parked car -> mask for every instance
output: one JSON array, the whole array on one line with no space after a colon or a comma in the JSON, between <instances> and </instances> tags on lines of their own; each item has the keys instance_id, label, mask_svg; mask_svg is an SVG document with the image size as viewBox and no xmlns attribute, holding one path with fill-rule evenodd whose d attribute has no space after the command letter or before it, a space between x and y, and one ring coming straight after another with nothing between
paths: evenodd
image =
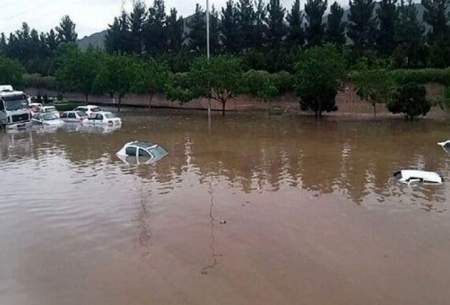
<instances>
[{"instance_id":1,"label":"parked car","mask_svg":"<svg viewBox=\"0 0 450 305\"><path fill-rule=\"evenodd\" d=\"M64 125L64 121L58 117L58 116L53 113L38 113L32 118L32 122L37 125L54 126L60 126Z\"/></svg>"},{"instance_id":2,"label":"parked car","mask_svg":"<svg viewBox=\"0 0 450 305\"><path fill-rule=\"evenodd\" d=\"M110 112L105 112L101 111L103 112L97 112L94 117L89 117L89 124L94 125L101 125L118 126L122 124L122 123L121 119L112 113Z\"/></svg>"},{"instance_id":3,"label":"parked car","mask_svg":"<svg viewBox=\"0 0 450 305\"><path fill-rule=\"evenodd\" d=\"M61 116L61 118L64 122L71 123L79 123L83 124L88 123L88 117L84 112L78 111L66 111L68 112L64 112Z\"/></svg>"},{"instance_id":4,"label":"parked car","mask_svg":"<svg viewBox=\"0 0 450 305\"><path fill-rule=\"evenodd\" d=\"M52 113L56 115L58 117L60 117L60 113L57 110L55 106L42 106L40 110L40 113Z\"/></svg>"},{"instance_id":5,"label":"parked car","mask_svg":"<svg viewBox=\"0 0 450 305\"><path fill-rule=\"evenodd\" d=\"M125 144L122 148L116 155L124 162L128 164L148 164L156 162L168 155L168 152L164 148L157 144L148 143L144 142L134 141Z\"/></svg>"},{"instance_id":6,"label":"parked car","mask_svg":"<svg viewBox=\"0 0 450 305\"><path fill-rule=\"evenodd\" d=\"M418 183L429 184L434 185L443 183L443 177L437 173L428 171L416 170L401 170L401 171L394 173L394 177L398 179L401 182L407 184L414 184Z\"/></svg>"},{"instance_id":7,"label":"parked car","mask_svg":"<svg viewBox=\"0 0 450 305\"><path fill-rule=\"evenodd\" d=\"M100 107L93 105L88 105L84 106L80 106L74 109L74 111L79 111L84 112L90 119L90 117L94 117L96 113L100 112L102 111Z\"/></svg>"}]
</instances>

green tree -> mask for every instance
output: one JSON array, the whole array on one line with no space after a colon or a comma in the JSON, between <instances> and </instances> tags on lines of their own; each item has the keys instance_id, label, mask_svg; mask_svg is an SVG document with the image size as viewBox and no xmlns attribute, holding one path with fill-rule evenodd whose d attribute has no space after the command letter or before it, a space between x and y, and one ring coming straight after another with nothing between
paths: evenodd
<instances>
[{"instance_id":1,"label":"green tree","mask_svg":"<svg viewBox=\"0 0 450 305\"><path fill-rule=\"evenodd\" d=\"M238 14L236 6L233 0L228 0L226 3L224 8L222 8L221 19L221 39L224 48L226 52L234 53L238 52L239 48L240 39L239 35Z\"/></svg>"},{"instance_id":2,"label":"green tree","mask_svg":"<svg viewBox=\"0 0 450 305\"><path fill-rule=\"evenodd\" d=\"M194 15L188 19L188 26L190 29L188 36L188 41L189 49L195 52L199 52L205 49L206 43L206 33L205 12L197 2Z\"/></svg>"},{"instance_id":3,"label":"green tree","mask_svg":"<svg viewBox=\"0 0 450 305\"><path fill-rule=\"evenodd\" d=\"M404 113L407 119L411 120L418 116L422 115L425 116L431 109L431 104L426 98L426 91L424 85L419 85L415 83L409 83L399 87L395 96L387 105L388 109L394 114L399 113Z\"/></svg>"},{"instance_id":4,"label":"green tree","mask_svg":"<svg viewBox=\"0 0 450 305\"><path fill-rule=\"evenodd\" d=\"M141 54L143 50L143 39L145 24L147 16L147 10L145 4L140 0L134 2L133 9L129 16L130 34L130 47L135 54Z\"/></svg>"},{"instance_id":5,"label":"green tree","mask_svg":"<svg viewBox=\"0 0 450 305\"><path fill-rule=\"evenodd\" d=\"M355 51L360 54L368 50L372 50L375 45L377 25L377 21L374 15L374 10L375 4L374 0L350 0L350 12L348 18L349 22L348 27L348 37L352 40Z\"/></svg>"},{"instance_id":6,"label":"green tree","mask_svg":"<svg viewBox=\"0 0 450 305\"><path fill-rule=\"evenodd\" d=\"M89 95L93 92L94 88L93 85L98 72L100 55L97 51L90 49L84 52L79 49L74 45L66 45L62 53L59 58L59 67L56 72L56 78L63 88L67 90L81 92L85 97L86 105L89 101Z\"/></svg>"},{"instance_id":7,"label":"green tree","mask_svg":"<svg viewBox=\"0 0 450 305\"><path fill-rule=\"evenodd\" d=\"M337 46L343 46L346 42L346 37L345 32L346 24L343 20L344 10L336 1L330 8L330 13L327 18L327 24L325 36L326 41L334 44Z\"/></svg>"},{"instance_id":8,"label":"green tree","mask_svg":"<svg viewBox=\"0 0 450 305\"><path fill-rule=\"evenodd\" d=\"M184 39L184 21L183 17L179 17L176 9L172 7L170 14L167 18L166 23L167 48L169 52L174 53L179 52L182 47Z\"/></svg>"},{"instance_id":9,"label":"green tree","mask_svg":"<svg viewBox=\"0 0 450 305\"><path fill-rule=\"evenodd\" d=\"M369 102L373 108L374 117L377 115L377 109L376 107L379 102L385 104L389 103L393 96L395 89L395 85L394 81L391 76L387 71L383 69L369 70L369 69L366 63L362 69L353 74L352 80L356 88L358 96L362 99Z\"/></svg>"},{"instance_id":10,"label":"green tree","mask_svg":"<svg viewBox=\"0 0 450 305\"><path fill-rule=\"evenodd\" d=\"M396 44L398 45L393 54L393 59L395 66L403 68L414 68L425 64L424 45L423 37L425 30L418 18L418 12L413 0L407 0L407 4L402 0L398 9L399 12L398 23L396 27L395 36Z\"/></svg>"},{"instance_id":11,"label":"green tree","mask_svg":"<svg viewBox=\"0 0 450 305\"><path fill-rule=\"evenodd\" d=\"M132 53L131 35L129 22L129 18L125 11L122 11L121 16L114 18L114 21L112 25L110 25L106 33L105 40L105 48L108 53L119 53L117 52L126 53Z\"/></svg>"},{"instance_id":12,"label":"green tree","mask_svg":"<svg viewBox=\"0 0 450 305\"><path fill-rule=\"evenodd\" d=\"M305 11L306 23L305 34L307 41L308 46L314 46L321 45L323 41L325 30L325 26L323 22L323 17L325 12L327 8L327 0L307 0L307 2L305 5Z\"/></svg>"},{"instance_id":13,"label":"green tree","mask_svg":"<svg viewBox=\"0 0 450 305\"><path fill-rule=\"evenodd\" d=\"M148 20L144 30L144 41L145 47L147 52L151 54L157 54L161 52L165 48L166 44L166 18L165 5L164 0L154 0L153 6L149 10L148 16Z\"/></svg>"},{"instance_id":14,"label":"green tree","mask_svg":"<svg viewBox=\"0 0 450 305\"><path fill-rule=\"evenodd\" d=\"M23 83L23 75L25 71L24 67L17 61L0 55L0 84L10 84L14 86L18 86L20 87Z\"/></svg>"},{"instance_id":15,"label":"green tree","mask_svg":"<svg viewBox=\"0 0 450 305\"><path fill-rule=\"evenodd\" d=\"M267 5L265 4L265 0L255 0L254 21L254 26L251 45L254 48L261 48L265 46L269 35L268 31L269 31L267 22L268 14Z\"/></svg>"},{"instance_id":16,"label":"green tree","mask_svg":"<svg viewBox=\"0 0 450 305\"><path fill-rule=\"evenodd\" d=\"M169 76L169 70L168 66L164 63L159 62L152 58L148 58L145 62L139 62L134 70L134 81L131 86L131 91L137 93L144 93L149 95L148 108L150 109L152 105L152 101L155 94L164 92L168 84Z\"/></svg>"},{"instance_id":17,"label":"green tree","mask_svg":"<svg viewBox=\"0 0 450 305\"><path fill-rule=\"evenodd\" d=\"M266 20L267 28L267 40L270 47L275 48L279 48L286 34L286 27L284 22L285 16L285 10L280 3L280 0L270 0L267 6L267 12L268 12Z\"/></svg>"},{"instance_id":18,"label":"green tree","mask_svg":"<svg viewBox=\"0 0 450 305\"><path fill-rule=\"evenodd\" d=\"M345 74L345 62L341 53L332 45L327 44L322 47L314 47L307 50L302 55L300 60L297 64L295 77L296 81L296 91L301 100L301 108L304 110L311 110L315 112L316 117L321 117L323 112L337 111L335 98L339 89L342 85Z\"/></svg>"},{"instance_id":19,"label":"green tree","mask_svg":"<svg viewBox=\"0 0 450 305\"><path fill-rule=\"evenodd\" d=\"M238 22L239 28L238 35L240 39L240 47L241 51L246 50L255 46L255 41L253 40L254 34L255 36L254 30L256 22L255 21L255 12L252 0L238 0L237 4Z\"/></svg>"},{"instance_id":20,"label":"green tree","mask_svg":"<svg viewBox=\"0 0 450 305\"><path fill-rule=\"evenodd\" d=\"M304 42L303 16L300 6L300 0L296 0L292 6L291 11L287 14L288 27L287 42L290 47L299 47L303 46Z\"/></svg>"},{"instance_id":21,"label":"green tree","mask_svg":"<svg viewBox=\"0 0 450 305\"><path fill-rule=\"evenodd\" d=\"M112 97L117 96L118 99L117 108L120 113L123 96L124 97L128 93L130 93L133 85L136 80L136 63L135 59L127 55L121 54L105 54L101 60L101 64L93 84L96 92L107 93Z\"/></svg>"},{"instance_id":22,"label":"green tree","mask_svg":"<svg viewBox=\"0 0 450 305\"><path fill-rule=\"evenodd\" d=\"M209 60L203 57L197 59L193 64L190 70L180 82L179 78L174 87L173 83L169 91L169 99L184 101L201 97L210 98L222 104L222 114L225 115L226 104L228 100L234 97L239 91L241 87L242 70L240 60L235 57L228 55L222 55L213 57Z\"/></svg>"},{"instance_id":23,"label":"green tree","mask_svg":"<svg viewBox=\"0 0 450 305\"><path fill-rule=\"evenodd\" d=\"M448 22L449 18L448 6L449 2L448 0L422 0L421 2L424 8L423 19L431 28L428 34L428 37L430 44L435 43L442 43L449 42L450 38L449 36L450 34Z\"/></svg>"},{"instance_id":24,"label":"green tree","mask_svg":"<svg viewBox=\"0 0 450 305\"><path fill-rule=\"evenodd\" d=\"M395 32L395 28L398 24L398 20L399 14L397 6L397 0L382 0L379 2L379 6L377 10L378 22L379 25L377 37L377 46L380 53L386 55L391 55L396 46Z\"/></svg>"},{"instance_id":25,"label":"green tree","mask_svg":"<svg viewBox=\"0 0 450 305\"><path fill-rule=\"evenodd\" d=\"M66 43L76 42L78 36L76 32L76 26L74 22L72 21L68 15L67 15L62 18L60 23L58 27L56 27L56 28L57 35L59 42Z\"/></svg>"}]
</instances>

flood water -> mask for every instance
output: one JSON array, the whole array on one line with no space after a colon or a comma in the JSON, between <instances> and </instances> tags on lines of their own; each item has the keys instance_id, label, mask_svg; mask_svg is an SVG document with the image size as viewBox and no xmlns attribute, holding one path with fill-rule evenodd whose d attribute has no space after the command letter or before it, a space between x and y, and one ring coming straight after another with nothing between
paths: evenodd
<instances>
[{"instance_id":1,"label":"flood water","mask_svg":"<svg viewBox=\"0 0 450 305\"><path fill-rule=\"evenodd\" d=\"M449 304L450 294L450 156L435 144L450 137L450 123L427 120L410 123L397 119L371 121L331 117L320 122L301 116L270 117L264 114L231 114L224 118L215 115L210 130L204 113L156 111L150 115L128 114L123 117L124 124L122 130L79 130L37 131L0 135L0 305L23 305L268 304L394 304L398 305ZM124 143L134 139L158 143L170 151L167 157L153 165L127 165L114 156ZM448 180L441 186L403 186L392 178L393 172L403 168L417 168L438 171Z\"/></svg>"}]
</instances>

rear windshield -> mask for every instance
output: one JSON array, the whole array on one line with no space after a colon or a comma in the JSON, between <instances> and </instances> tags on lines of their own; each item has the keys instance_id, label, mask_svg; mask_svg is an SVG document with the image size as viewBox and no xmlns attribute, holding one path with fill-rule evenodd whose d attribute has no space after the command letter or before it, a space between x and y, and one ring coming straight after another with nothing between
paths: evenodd
<instances>
[{"instance_id":1,"label":"rear windshield","mask_svg":"<svg viewBox=\"0 0 450 305\"><path fill-rule=\"evenodd\" d=\"M105 113L104 116L105 118L110 119L116 118L116 116L114 114L110 113Z\"/></svg>"}]
</instances>

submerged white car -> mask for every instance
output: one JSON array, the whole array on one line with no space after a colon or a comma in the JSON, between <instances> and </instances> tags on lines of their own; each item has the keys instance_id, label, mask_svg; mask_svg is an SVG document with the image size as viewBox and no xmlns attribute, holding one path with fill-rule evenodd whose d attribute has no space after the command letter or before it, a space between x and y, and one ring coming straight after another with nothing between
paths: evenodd
<instances>
[{"instance_id":1,"label":"submerged white car","mask_svg":"<svg viewBox=\"0 0 450 305\"><path fill-rule=\"evenodd\" d=\"M32 118L32 122L35 124L39 125L54 126L60 126L64 125L64 121L59 118L58 116L53 113L38 113Z\"/></svg>"},{"instance_id":2,"label":"submerged white car","mask_svg":"<svg viewBox=\"0 0 450 305\"><path fill-rule=\"evenodd\" d=\"M413 184L420 183L434 185L442 184L444 180L442 176L437 173L428 171L416 170L402 170L395 173L394 176L396 178L401 182L407 184Z\"/></svg>"},{"instance_id":3,"label":"submerged white car","mask_svg":"<svg viewBox=\"0 0 450 305\"><path fill-rule=\"evenodd\" d=\"M57 116L58 117L60 117L60 113L57 110L55 106L42 106L40 109L40 113L51 113Z\"/></svg>"},{"instance_id":4,"label":"submerged white car","mask_svg":"<svg viewBox=\"0 0 450 305\"><path fill-rule=\"evenodd\" d=\"M97 112L94 117L89 117L89 124L92 125L101 125L116 126L120 126L122 123L121 119L112 113L110 112Z\"/></svg>"},{"instance_id":5,"label":"submerged white car","mask_svg":"<svg viewBox=\"0 0 450 305\"><path fill-rule=\"evenodd\" d=\"M148 143L144 142L134 141L135 142L130 142L124 145L120 151L116 155L124 162L128 164L148 164L156 162L168 155L168 152L162 147L157 144Z\"/></svg>"},{"instance_id":6,"label":"submerged white car","mask_svg":"<svg viewBox=\"0 0 450 305\"><path fill-rule=\"evenodd\" d=\"M94 117L96 113L101 112L101 108L97 106L93 105L87 105L85 106L80 106L74 109L73 111L79 111L83 112L89 117Z\"/></svg>"},{"instance_id":7,"label":"submerged white car","mask_svg":"<svg viewBox=\"0 0 450 305\"><path fill-rule=\"evenodd\" d=\"M71 123L82 123L80 124L88 123L88 117L84 112L78 111L66 111L68 112L64 112L61 116L61 118L64 122Z\"/></svg>"},{"instance_id":8,"label":"submerged white car","mask_svg":"<svg viewBox=\"0 0 450 305\"><path fill-rule=\"evenodd\" d=\"M450 150L450 140L446 140L448 141L440 142L437 144L446 150Z\"/></svg>"}]
</instances>

